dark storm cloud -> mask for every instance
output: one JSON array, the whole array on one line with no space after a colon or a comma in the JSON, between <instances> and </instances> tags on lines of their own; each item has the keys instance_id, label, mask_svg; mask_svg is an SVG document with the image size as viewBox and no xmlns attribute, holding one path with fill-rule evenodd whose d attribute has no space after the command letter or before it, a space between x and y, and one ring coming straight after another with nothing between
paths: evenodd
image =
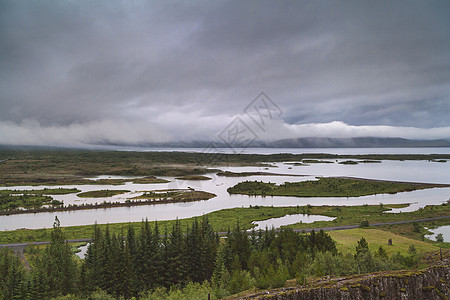
<instances>
[{"instance_id":1,"label":"dark storm cloud","mask_svg":"<svg viewBox=\"0 0 450 300\"><path fill-rule=\"evenodd\" d=\"M64 136L81 143L94 143L98 140L127 143L176 139L212 139L262 90L266 91L283 110L282 119L266 137L321 135L325 134L358 135L395 135L412 137L410 128L430 128L417 138L450 137L450 3L446 1L377 1L371 2L349 1L211 1L167 2L147 1L0 1L0 143L30 143L32 135L45 143L65 142ZM322 129L318 133L309 126ZM339 130L329 131L330 126Z\"/></svg>"}]
</instances>

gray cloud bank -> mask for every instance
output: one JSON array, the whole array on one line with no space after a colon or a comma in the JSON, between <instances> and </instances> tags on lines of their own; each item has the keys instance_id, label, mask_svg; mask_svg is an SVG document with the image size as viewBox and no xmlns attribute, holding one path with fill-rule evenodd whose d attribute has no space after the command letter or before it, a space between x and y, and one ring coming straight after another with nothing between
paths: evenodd
<instances>
[{"instance_id":1,"label":"gray cloud bank","mask_svg":"<svg viewBox=\"0 0 450 300\"><path fill-rule=\"evenodd\" d=\"M345 1L179 1L10 1L0 0L0 144L81 145L103 142L132 144L136 143L213 139L264 89L282 110L283 114L260 138L267 139L313 136L326 137L379 136L425 139L450 138L450 1Z\"/></svg>"}]
</instances>

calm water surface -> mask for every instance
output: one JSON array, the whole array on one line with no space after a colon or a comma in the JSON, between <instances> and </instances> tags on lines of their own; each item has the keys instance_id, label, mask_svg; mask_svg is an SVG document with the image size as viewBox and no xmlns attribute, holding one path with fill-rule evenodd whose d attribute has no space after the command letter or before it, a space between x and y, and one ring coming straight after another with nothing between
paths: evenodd
<instances>
[{"instance_id":1,"label":"calm water surface","mask_svg":"<svg viewBox=\"0 0 450 300\"><path fill-rule=\"evenodd\" d=\"M335 219L334 217L323 216L319 215L297 214L287 215L282 217L269 219L267 220L251 222L257 225L254 229L257 230L262 229L263 231L266 227L270 229L271 227L278 228L281 226L298 223L312 223L318 221L331 221Z\"/></svg>"},{"instance_id":2,"label":"calm water surface","mask_svg":"<svg viewBox=\"0 0 450 300\"><path fill-rule=\"evenodd\" d=\"M448 226L444 226L438 227L434 229L428 229L434 234L428 235L426 236L431 239L436 240L436 235L440 233L442 233L443 234L444 242L450 242L450 225L446 225Z\"/></svg>"}]
</instances>

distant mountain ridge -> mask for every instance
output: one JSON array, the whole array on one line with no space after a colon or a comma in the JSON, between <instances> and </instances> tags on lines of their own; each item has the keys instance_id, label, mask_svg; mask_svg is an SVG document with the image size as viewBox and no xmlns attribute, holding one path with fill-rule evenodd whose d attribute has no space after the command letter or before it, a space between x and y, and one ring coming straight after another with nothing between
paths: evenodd
<instances>
[{"instance_id":1,"label":"distant mountain ridge","mask_svg":"<svg viewBox=\"0 0 450 300\"><path fill-rule=\"evenodd\" d=\"M397 148L420 147L450 147L450 141L444 139L430 140L413 140L402 138L365 137L345 138L333 138L312 137L302 138L284 139L268 142L255 140L246 147L251 148ZM176 141L178 142L156 143L124 144L113 144L106 142L99 143L96 145L134 146L139 147L183 148L205 148L212 144L208 141ZM228 148L231 146L222 141L213 141L214 146L220 148Z\"/></svg>"},{"instance_id":2,"label":"distant mountain ridge","mask_svg":"<svg viewBox=\"0 0 450 300\"><path fill-rule=\"evenodd\" d=\"M309 137L303 138L282 139L270 142L260 141L256 140L251 143L246 148L408 148L431 147L450 147L450 141L444 139L428 140L414 140L401 138L366 137L344 138L334 138ZM0 150L27 149L35 149L48 150L62 148L72 148L81 149L99 146L118 146L144 148L205 148L213 145L218 148L231 148L224 141L182 141L162 143L141 143L137 144L113 143L106 141L100 141L84 146L71 147L57 146L40 146L0 145ZM237 145L235 148L239 148Z\"/></svg>"}]
</instances>

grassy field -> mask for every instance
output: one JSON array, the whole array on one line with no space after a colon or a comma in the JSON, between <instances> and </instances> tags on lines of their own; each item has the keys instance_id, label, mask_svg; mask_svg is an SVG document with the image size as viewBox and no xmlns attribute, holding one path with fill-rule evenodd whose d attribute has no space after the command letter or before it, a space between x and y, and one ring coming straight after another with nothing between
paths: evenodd
<instances>
[{"instance_id":1,"label":"grassy field","mask_svg":"<svg viewBox=\"0 0 450 300\"><path fill-rule=\"evenodd\" d=\"M432 233L425 228L435 228L441 226L450 225L450 218L443 219L435 220L428 222L423 222L415 224L413 223L403 224L389 225L379 227L380 229L394 233L403 236L414 239L420 240L429 241L425 235ZM436 243L438 242L433 241L436 246L443 248L450 249L450 242Z\"/></svg>"},{"instance_id":2,"label":"grassy field","mask_svg":"<svg viewBox=\"0 0 450 300\"><path fill-rule=\"evenodd\" d=\"M352 206L339 207L335 206L313 206L281 207L265 207L257 206L245 208L239 208L225 209L206 214L215 231L226 231L230 228L233 228L238 221L242 229L249 229L253 227L252 221L259 221L268 219L281 217L290 214L306 214L323 215L337 218L332 221L320 221L312 223L299 223L287 226L286 227L303 229L310 228L325 227L347 225L358 225L363 220L367 219L369 223L408 220L450 215L450 205L428 206L420 211L394 214L390 213L382 213L393 207L404 207L405 205L399 204L394 205ZM7 231L0 232L0 243L10 243L40 241L45 241L50 239L50 229L19 229L21 230ZM91 237L93 225L87 225L85 226L80 226L62 227L68 239L87 238ZM130 223L136 230L140 230L140 222L126 223L100 224L99 227L106 228L107 225L111 231L118 233L125 232ZM166 228L169 232L175 220L158 222L163 233ZM193 222L194 218L180 219L181 226L184 228ZM450 218L445 221L450 223ZM60 220L64 225L64 219Z\"/></svg>"},{"instance_id":3,"label":"grassy field","mask_svg":"<svg viewBox=\"0 0 450 300\"><path fill-rule=\"evenodd\" d=\"M409 246L413 244L419 253L423 253L440 249L433 244L413 239L399 235L397 235L391 232L378 229L371 229L369 228L365 229L359 228L357 229L341 230L328 232L332 238L336 241L338 250L343 253L355 253L355 248L359 240L364 237L368 243L371 251L376 252L381 245L386 250L389 255L399 252L403 255L407 255ZM388 240L392 238L392 245L388 245Z\"/></svg>"},{"instance_id":4,"label":"grassy field","mask_svg":"<svg viewBox=\"0 0 450 300\"><path fill-rule=\"evenodd\" d=\"M129 190L97 190L95 191L90 191L77 194L78 197L85 198L93 198L110 197L130 192Z\"/></svg>"},{"instance_id":5,"label":"grassy field","mask_svg":"<svg viewBox=\"0 0 450 300\"><path fill-rule=\"evenodd\" d=\"M402 192L428 188L450 186L448 185L441 185L418 183L408 183L387 181L360 179L330 177L320 178L316 181L289 182L279 185L273 183L269 183L254 181L247 181L241 182L232 187L228 188L227 191L232 194L283 196L314 197L353 197L377 194L388 193L392 194Z\"/></svg>"}]
</instances>

